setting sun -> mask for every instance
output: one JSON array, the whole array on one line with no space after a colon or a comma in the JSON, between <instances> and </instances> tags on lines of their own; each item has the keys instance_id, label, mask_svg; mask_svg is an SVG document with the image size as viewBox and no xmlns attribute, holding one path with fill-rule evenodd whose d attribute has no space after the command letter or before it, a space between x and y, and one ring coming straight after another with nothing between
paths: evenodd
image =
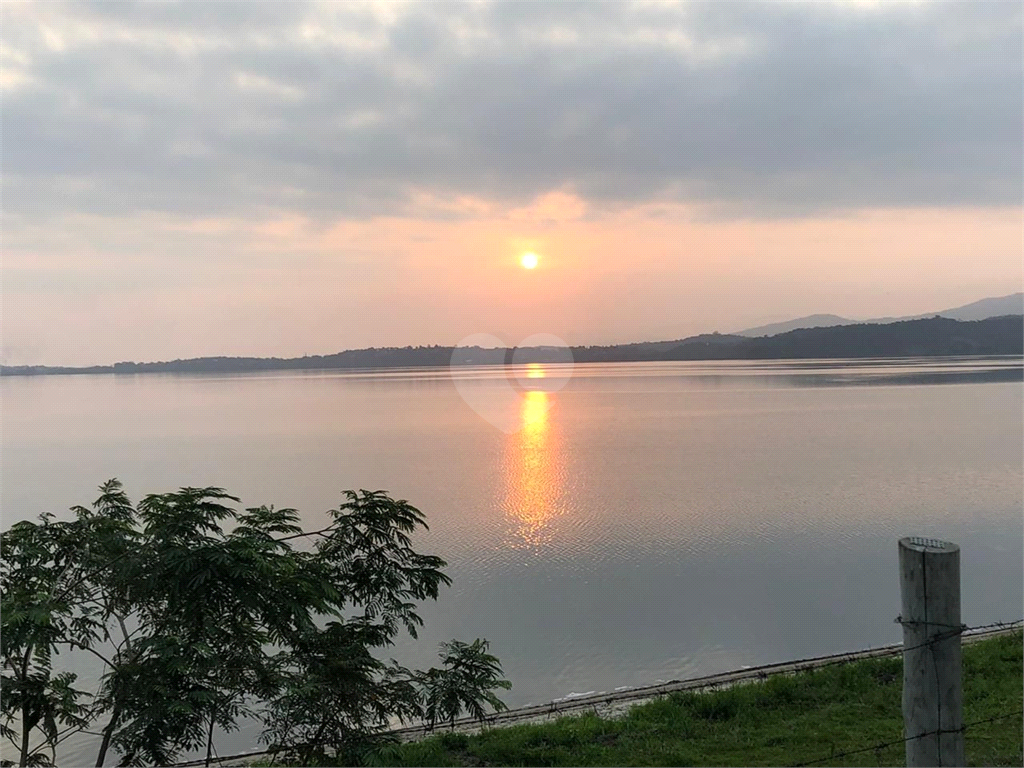
<instances>
[{"instance_id":1,"label":"setting sun","mask_svg":"<svg viewBox=\"0 0 1024 768\"><path fill-rule=\"evenodd\" d=\"M527 269L533 269L539 264L539 257L536 253L528 252L521 255L520 262L523 267Z\"/></svg>"}]
</instances>

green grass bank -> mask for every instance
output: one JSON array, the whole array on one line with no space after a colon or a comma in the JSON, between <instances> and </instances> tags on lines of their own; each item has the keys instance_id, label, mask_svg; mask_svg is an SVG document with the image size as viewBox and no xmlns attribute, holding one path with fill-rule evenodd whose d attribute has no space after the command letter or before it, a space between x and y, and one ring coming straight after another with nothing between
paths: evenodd
<instances>
[{"instance_id":1,"label":"green grass bank","mask_svg":"<svg viewBox=\"0 0 1024 768\"><path fill-rule=\"evenodd\" d=\"M393 746L374 756L374 763L401 766L629 766L788 765L803 763L840 766L904 765L904 753L901 710L902 660L898 657L859 661L704 693L676 692L656 701L636 706L624 718L612 720L590 715L565 717L552 722L490 729L477 734L443 733L416 742ZM1008 715L1003 719L968 727L965 735L968 765L1021 766L1024 762L1021 712L1024 708L1024 650L1021 632L964 645L963 655L965 723ZM886 742L901 743L844 756L838 754Z\"/></svg>"}]
</instances>

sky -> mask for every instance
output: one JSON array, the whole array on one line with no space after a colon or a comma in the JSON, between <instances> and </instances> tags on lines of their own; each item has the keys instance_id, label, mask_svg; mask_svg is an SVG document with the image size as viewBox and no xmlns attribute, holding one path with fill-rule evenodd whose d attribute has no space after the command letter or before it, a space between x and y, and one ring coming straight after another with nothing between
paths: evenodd
<instances>
[{"instance_id":1,"label":"sky","mask_svg":"<svg viewBox=\"0 0 1024 768\"><path fill-rule=\"evenodd\" d=\"M819 312L862 318L929 312L1022 289L1022 90L1022 9L1018 2L472 2L21 3L0 5L0 127L2 131L2 362L6 364L98 364L212 355L294 356L370 346L451 345L472 334L490 333L512 345L533 333L550 333L576 345L662 339L747 327ZM527 250L540 256L536 270L518 264Z\"/></svg>"}]
</instances>

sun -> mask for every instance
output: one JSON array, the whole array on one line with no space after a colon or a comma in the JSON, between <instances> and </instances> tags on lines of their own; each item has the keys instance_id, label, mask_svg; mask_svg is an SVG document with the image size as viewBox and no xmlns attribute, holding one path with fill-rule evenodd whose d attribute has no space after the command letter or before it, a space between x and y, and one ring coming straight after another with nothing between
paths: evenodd
<instances>
[{"instance_id":1,"label":"sun","mask_svg":"<svg viewBox=\"0 0 1024 768\"><path fill-rule=\"evenodd\" d=\"M520 261L521 265L526 269L534 269L539 264L539 257L536 253L530 252L526 252L521 256Z\"/></svg>"}]
</instances>

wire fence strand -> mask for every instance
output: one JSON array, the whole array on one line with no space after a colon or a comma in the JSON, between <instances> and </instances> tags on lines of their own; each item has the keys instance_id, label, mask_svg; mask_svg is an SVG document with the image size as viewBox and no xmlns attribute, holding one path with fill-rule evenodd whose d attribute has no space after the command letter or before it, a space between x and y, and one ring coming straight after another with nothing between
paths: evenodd
<instances>
[{"instance_id":1,"label":"wire fence strand","mask_svg":"<svg viewBox=\"0 0 1024 768\"><path fill-rule=\"evenodd\" d=\"M949 733L962 733L971 727L1024 715L1024 710L1012 712L966 723L959 729L940 729L886 742L881 742L855 749L831 753L806 762L796 763L795 766L809 766L829 762L845 757L880 750L919 739ZM983 632L987 630L1010 629L1021 628L1024 619L1012 622L998 622L970 627L965 624L958 626L933 624L929 625L947 627L949 631L936 634L920 644L898 649L904 654L937 644L969 632ZM844 659L814 667L818 669L842 663L851 663ZM908 622L897 616L895 622L902 624L919 624L922 622Z\"/></svg>"},{"instance_id":2,"label":"wire fence strand","mask_svg":"<svg viewBox=\"0 0 1024 768\"><path fill-rule=\"evenodd\" d=\"M1013 712L965 723L960 729L941 729L886 742L881 742L865 747L837 752L808 761L794 764L794 768L803 768L833 761L841 758L873 751L878 751L890 747L904 744L910 741L937 735L955 733L961 733L972 727L1016 717L1024 716L1024 709Z\"/></svg>"},{"instance_id":3,"label":"wire fence strand","mask_svg":"<svg viewBox=\"0 0 1024 768\"><path fill-rule=\"evenodd\" d=\"M995 622L987 624L974 626L961 625L947 633L942 633L916 645L906 647L899 644L895 644L889 647L893 655L912 652L967 633L978 633L990 630L1001 630L1024 629L1024 618L1010 622ZM808 660L807 664L802 667L798 667L797 671L805 671L816 670L853 663L865 659L853 653L836 659L818 663L813 660ZM898 623L903 623L898 619Z\"/></svg>"}]
</instances>

